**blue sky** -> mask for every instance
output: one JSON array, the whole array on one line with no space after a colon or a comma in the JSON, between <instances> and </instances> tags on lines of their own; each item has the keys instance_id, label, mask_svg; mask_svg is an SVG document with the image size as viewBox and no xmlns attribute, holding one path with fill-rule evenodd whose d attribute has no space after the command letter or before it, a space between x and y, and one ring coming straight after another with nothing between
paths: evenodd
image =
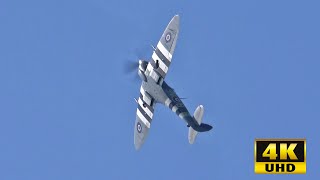
<instances>
[{"instance_id":1,"label":"blue sky","mask_svg":"<svg viewBox=\"0 0 320 180\"><path fill-rule=\"evenodd\" d=\"M320 48L319 1L313 1L187 1L165 0L161 1L81 0L31 1L1 0L0 8L0 180L30 180L146 179L314 179L320 176L319 166L320 158L319 152L320 86ZM133 134L136 106L133 98L139 95L140 82L134 81L134 74L124 74L123 65L127 60L136 61L136 51L148 58L152 52L151 44L156 45L166 25L175 14L180 14L180 33L174 57L166 80L180 96L189 98L183 101L192 113L199 103L205 106L204 121L215 126L212 132L199 134L195 145L188 145L186 124L169 110L159 104L156 108L154 118L148 139L140 151L134 151ZM255 175L253 169L253 147L255 138L307 138L307 175Z\"/></svg>"}]
</instances>

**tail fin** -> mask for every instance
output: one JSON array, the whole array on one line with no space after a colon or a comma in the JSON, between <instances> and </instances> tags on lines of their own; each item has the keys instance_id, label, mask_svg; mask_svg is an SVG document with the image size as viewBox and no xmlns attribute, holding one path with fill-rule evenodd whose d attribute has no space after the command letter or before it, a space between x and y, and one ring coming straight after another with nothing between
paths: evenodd
<instances>
[{"instance_id":1,"label":"tail fin","mask_svg":"<svg viewBox=\"0 0 320 180\"><path fill-rule=\"evenodd\" d=\"M201 125L204 112L204 107L201 105L199 105L196 109L194 113L194 119L199 123L197 124ZM189 127L189 132L188 137L190 145L191 144L193 144L198 133L199 132L195 131L192 127Z\"/></svg>"}]
</instances>

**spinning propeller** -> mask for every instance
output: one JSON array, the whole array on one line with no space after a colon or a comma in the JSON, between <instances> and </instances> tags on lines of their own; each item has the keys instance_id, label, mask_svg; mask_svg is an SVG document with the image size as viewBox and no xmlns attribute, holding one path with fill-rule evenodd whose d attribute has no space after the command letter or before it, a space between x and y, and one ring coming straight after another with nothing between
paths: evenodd
<instances>
[{"instance_id":1,"label":"spinning propeller","mask_svg":"<svg viewBox=\"0 0 320 180\"><path fill-rule=\"evenodd\" d=\"M145 48L146 47L142 48L136 48L134 51L134 58L132 59L136 59L139 61L127 60L124 63L124 73L126 74L130 74L135 73L135 80L138 80L139 76L138 77L138 72L141 71L143 72L146 68L148 63L147 61L141 59L148 59L147 56L148 51L149 53L149 48Z\"/></svg>"}]
</instances>

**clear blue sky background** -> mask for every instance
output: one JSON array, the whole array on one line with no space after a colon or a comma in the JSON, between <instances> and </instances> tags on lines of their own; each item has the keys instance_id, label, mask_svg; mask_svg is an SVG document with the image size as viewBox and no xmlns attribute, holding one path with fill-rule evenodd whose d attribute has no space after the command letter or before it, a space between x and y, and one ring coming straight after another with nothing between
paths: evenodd
<instances>
[{"instance_id":1,"label":"clear blue sky background","mask_svg":"<svg viewBox=\"0 0 320 180\"><path fill-rule=\"evenodd\" d=\"M34 180L149 179L317 179L320 175L320 137L319 133L320 107L320 48L319 1L254 1L208 1L146 0L142 1L100 0L45 1L39 0L0 0L0 180ZM166 80L180 96L189 98L183 101L192 113L199 103L205 105L204 121L215 126L212 132L200 134L194 145L188 145L186 124L169 110L159 104L156 108L154 118L148 139L140 151L134 151L133 136L136 106L133 98L139 95L140 82L134 81L134 74L128 75L123 73L123 65L127 60L136 61L136 50L142 51L146 57L150 57L152 50L150 44L156 45L166 25L175 13L181 16L180 26L181 30L172 65ZM255 175L253 163L254 138L307 138L307 175Z\"/></svg>"}]
</instances>

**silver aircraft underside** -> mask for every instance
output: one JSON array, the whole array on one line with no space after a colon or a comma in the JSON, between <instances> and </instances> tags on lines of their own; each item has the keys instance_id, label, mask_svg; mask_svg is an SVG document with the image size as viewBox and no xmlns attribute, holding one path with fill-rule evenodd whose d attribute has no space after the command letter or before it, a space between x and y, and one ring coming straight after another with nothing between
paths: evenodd
<instances>
[{"instance_id":1,"label":"silver aircraft underside","mask_svg":"<svg viewBox=\"0 0 320 180\"><path fill-rule=\"evenodd\" d=\"M164 80L170 65L176 44L179 31L179 16L175 15L166 28L161 38L153 52L151 60L148 63L140 60L138 73L142 80L142 84L140 90L140 95L138 100L136 100L138 104L134 134L134 143L136 149L140 149L148 134L151 124L156 103L162 104L168 107L182 119L184 120L189 128L189 136L188 136L190 144L193 143L198 132L210 131L213 127L207 124L201 123L204 111L203 105L198 106L192 117L186 107L176 93Z\"/></svg>"}]
</instances>

